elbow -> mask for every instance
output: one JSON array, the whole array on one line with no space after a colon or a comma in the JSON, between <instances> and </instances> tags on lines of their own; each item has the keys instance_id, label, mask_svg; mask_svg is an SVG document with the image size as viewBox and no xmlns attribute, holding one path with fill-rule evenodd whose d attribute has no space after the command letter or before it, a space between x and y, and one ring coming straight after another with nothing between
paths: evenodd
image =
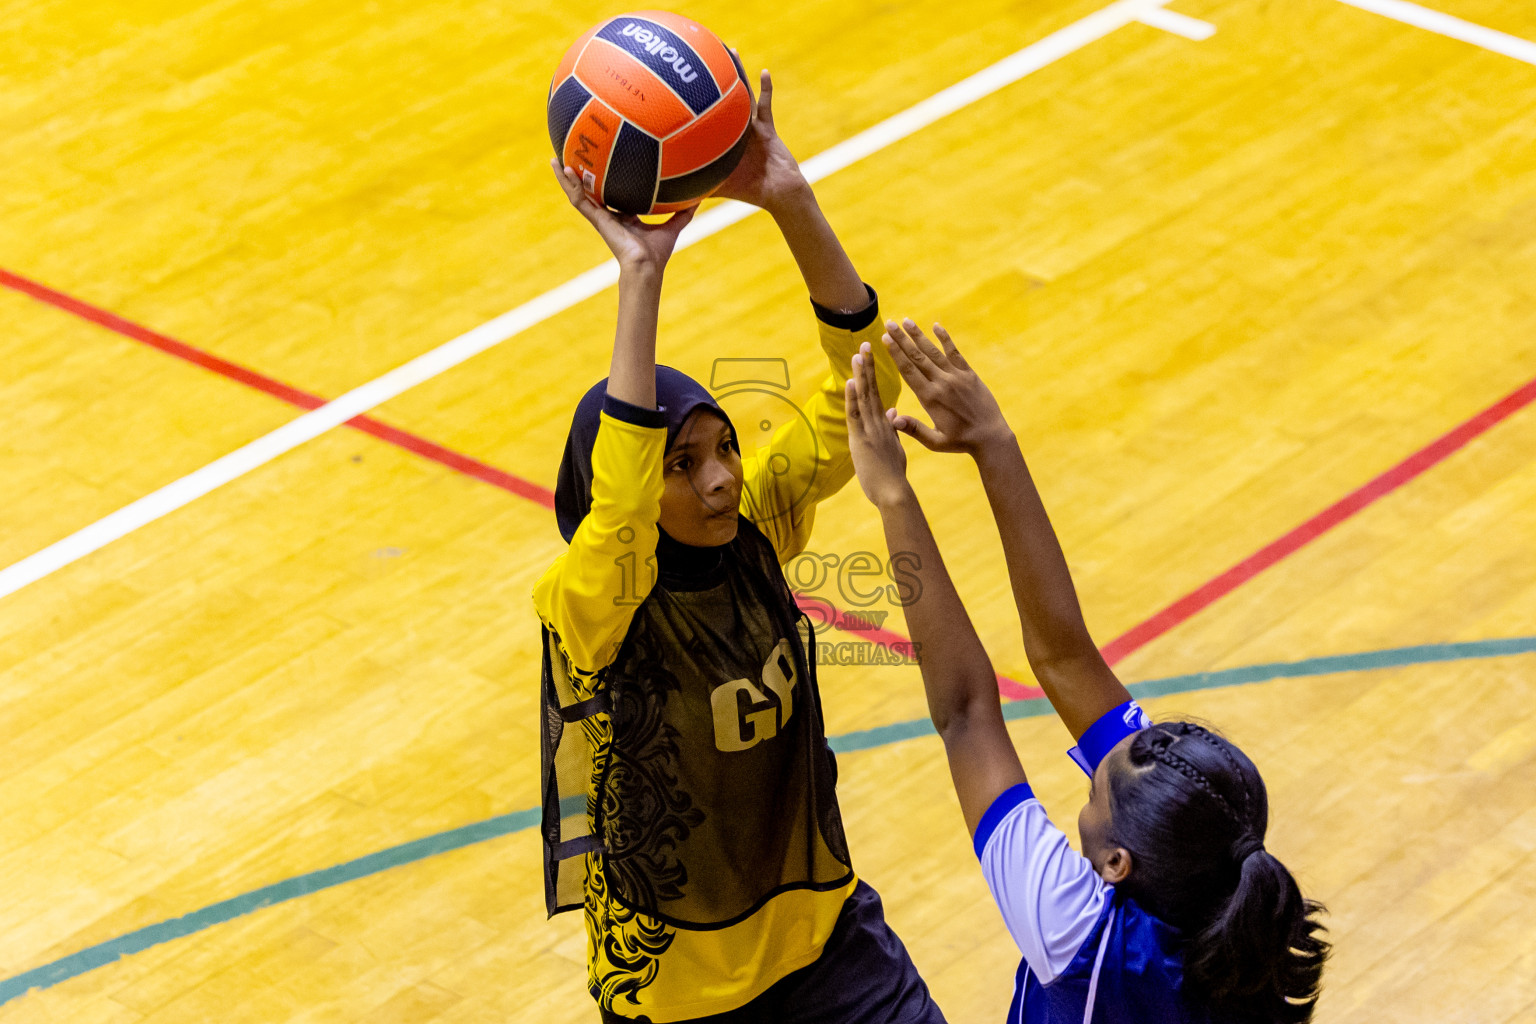
<instances>
[{"instance_id":1,"label":"elbow","mask_svg":"<svg viewBox=\"0 0 1536 1024\"><path fill-rule=\"evenodd\" d=\"M963 738L966 734L969 717L964 711L957 710L943 715L936 713L931 715L936 732L939 736L947 749L952 749L963 743Z\"/></svg>"},{"instance_id":2,"label":"elbow","mask_svg":"<svg viewBox=\"0 0 1536 1024\"><path fill-rule=\"evenodd\" d=\"M930 717L937 733L947 746L963 737L980 715L990 712L994 715L1000 715L1000 702L997 694L995 674L983 680L978 679L958 690L943 701L930 700Z\"/></svg>"},{"instance_id":3,"label":"elbow","mask_svg":"<svg viewBox=\"0 0 1536 1024\"><path fill-rule=\"evenodd\" d=\"M1064 681L1081 676L1084 666L1098 662L1102 663L1102 655L1084 633L1084 642L1067 645L1045 652L1031 651L1027 653L1027 659L1032 672L1043 688L1049 692L1059 689Z\"/></svg>"}]
</instances>

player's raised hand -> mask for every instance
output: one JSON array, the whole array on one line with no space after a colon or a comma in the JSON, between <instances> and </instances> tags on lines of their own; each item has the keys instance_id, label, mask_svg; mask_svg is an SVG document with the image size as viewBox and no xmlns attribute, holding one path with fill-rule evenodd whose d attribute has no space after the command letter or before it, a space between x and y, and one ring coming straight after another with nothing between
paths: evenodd
<instances>
[{"instance_id":1,"label":"player's raised hand","mask_svg":"<svg viewBox=\"0 0 1536 1024\"><path fill-rule=\"evenodd\" d=\"M909 415L891 412L887 415L894 428L913 437L932 451L975 454L991 442L1011 439L1011 431L992 393L963 357L945 329L936 323L933 330L941 345L937 345L909 318L900 324L888 320L882 340L901 373L932 420L931 426Z\"/></svg>"},{"instance_id":2,"label":"player's raised hand","mask_svg":"<svg viewBox=\"0 0 1536 1024\"><path fill-rule=\"evenodd\" d=\"M752 119L748 127L749 138L747 147L737 167L713 193L714 197L734 199L772 211L776 205L796 199L808 186L798 164L776 132L773 111L773 84L769 73L765 68L760 74L760 93L756 100Z\"/></svg>"},{"instance_id":3,"label":"player's raised hand","mask_svg":"<svg viewBox=\"0 0 1536 1024\"><path fill-rule=\"evenodd\" d=\"M867 497L879 508L911 493L906 477L906 457L898 434L886 417L878 389L870 346L865 342L858 353L852 357L852 376L846 385L845 404L850 450L859 482Z\"/></svg>"},{"instance_id":4,"label":"player's raised hand","mask_svg":"<svg viewBox=\"0 0 1536 1024\"><path fill-rule=\"evenodd\" d=\"M633 214L617 214L601 206L588 195L575 171L568 167L562 168L557 159L552 159L551 164L568 200L594 227L607 245L622 269L650 268L656 270L664 268L675 246L679 234L694 216L696 206L677 212L662 223L648 224Z\"/></svg>"}]
</instances>

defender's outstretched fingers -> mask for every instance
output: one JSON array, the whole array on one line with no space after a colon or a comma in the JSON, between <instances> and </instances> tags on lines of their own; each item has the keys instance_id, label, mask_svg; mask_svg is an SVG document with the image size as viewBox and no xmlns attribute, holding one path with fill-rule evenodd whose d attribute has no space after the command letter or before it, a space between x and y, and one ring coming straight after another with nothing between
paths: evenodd
<instances>
[{"instance_id":1,"label":"defender's outstretched fingers","mask_svg":"<svg viewBox=\"0 0 1536 1024\"><path fill-rule=\"evenodd\" d=\"M948 359L944 352L930 340L912 319L906 318L902 324L904 332L927 360L938 370L942 372L949 369Z\"/></svg>"},{"instance_id":2,"label":"defender's outstretched fingers","mask_svg":"<svg viewBox=\"0 0 1536 1024\"><path fill-rule=\"evenodd\" d=\"M868 382L865 374L866 358L861 344L860 350L853 355L851 363L851 382L854 388L855 404L857 408L858 418L862 424L867 418L868 410Z\"/></svg>"},{"instance_id":3,"label":"defender's outstretched fingers","mask_svg":"<svg viewBox=\"0 0 1536 1024\"><path fill-rule=\"evenodd\" d=\"M893 361L904 378L908 378L917 372L900 348L895 342L891 335L889 325L887 325L887 330L881 335L881 342L891 356Z\"/></svg>"},{"instance_id":4,"label":"defender's outstretched fingers","mask_svg":"<svg viewBox=\"0 0 1536 1024\"><path fill-rule=\"evenodd\" d=\"M875 427L883 418L883 408L874 371L872 352L869 344L865 341L860 347L858 368L860 380L861 418L867 421L871 427Z\"/></svg>"},{"instance_id":5,"label":"defender's outstretched fingers","mask_svg":"<svg viewBox=\"0 0 1536 1024\"><path fill-rule=\"evenodd\" d=\"M941 374L934 362L907 331L904 324L889 322L887 326L887 332L916 371L929 381L937 381Z\"/></svg>"},{"instance_id":6,"label":"defender's outstretched fingers","mask_svg":"<svg viewBox=\"0 0 1536 1024\"><path fill-rule=\"evenodd\" d=\"M882 343L886 346L903 377L913 388L920 398L936 373L930 362L922 358L921 353L895 321L886 321L886 330L882 337Z\"/></svg>"},{"instance_id":7,"label":"defender's outstretched fingers","mask_svg":"<svg viewBox=\"0 0 1536 1024\"><path fill-rule=\"evenodd\" d=\"M970 370L968 363L960 352L945 328L936 321L933 326L935 336L939 339L950 362L957 368L963 370Z\"/></svg>"},{"instance_id":8,"label":"defender's outstretched fingers","mask_svg":"<svg viewBox=\"0 0 1536 1024\"><path fill-rule=\"evenodd\" d=\"M929 425L909 415L903 414L896 414L894 409L887 415L892 427L898 432L908 435L929 450L942 451L947 442L943 435Z\"/></svg>"}]
</instances>

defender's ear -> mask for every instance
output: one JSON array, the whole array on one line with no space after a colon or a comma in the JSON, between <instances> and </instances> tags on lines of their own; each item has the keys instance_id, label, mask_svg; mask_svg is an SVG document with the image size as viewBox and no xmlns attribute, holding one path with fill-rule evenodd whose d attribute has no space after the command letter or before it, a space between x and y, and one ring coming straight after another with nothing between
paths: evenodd
<instances>
[{"instance_id":1,"label":"defender's ear","mask_svg":"<svg viewBox=\"0 0 1536 1024\"><path fill-rule=\"evenodd\" d=\"M1124 881L1129 875L1133 866L1131 853L1122 847L1115 847L1105 860L1101 873L1101 877L1110 884L1118 884Z\"/></svg>"}]
</instances>

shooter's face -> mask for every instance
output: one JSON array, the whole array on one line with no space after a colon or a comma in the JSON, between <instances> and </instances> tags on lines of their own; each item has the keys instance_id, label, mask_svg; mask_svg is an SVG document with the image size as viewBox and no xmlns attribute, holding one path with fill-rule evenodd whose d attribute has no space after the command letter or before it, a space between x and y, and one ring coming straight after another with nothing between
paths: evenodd
<instances>
[{"instance_id":1,"label":"shooter's face","mask_svg":"<svg viewBox=\"0 0 1536 1024\"><path fill-rule=\"evenodd\" d=\"M731 429L721 417L705 409L699 409L690 415L664 457L663 474L665 487L661 502L659 525L675 540L692 546L711 547L725 544L736 538L737 520L743 477L741 458L731 444Z\"/></svg>"}]
</instances>

